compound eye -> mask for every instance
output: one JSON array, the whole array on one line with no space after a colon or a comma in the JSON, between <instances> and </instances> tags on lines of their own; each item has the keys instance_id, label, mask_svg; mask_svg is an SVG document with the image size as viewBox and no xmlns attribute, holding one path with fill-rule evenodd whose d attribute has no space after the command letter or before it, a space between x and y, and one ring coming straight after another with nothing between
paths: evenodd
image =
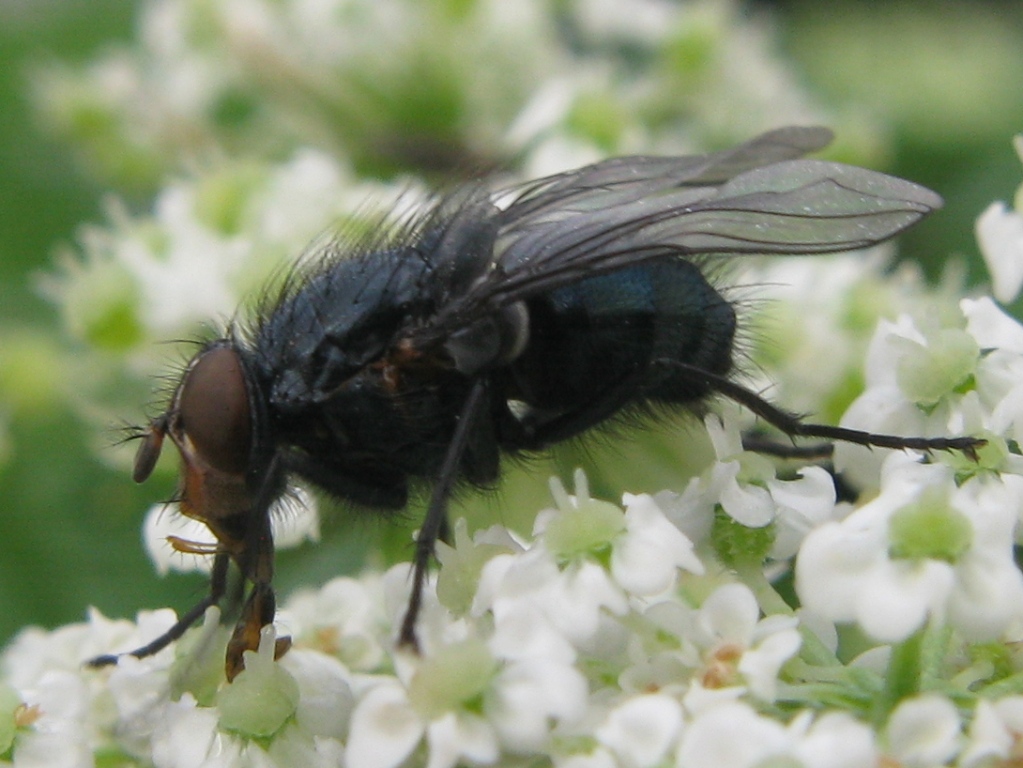
<instances>
[{"instance_id":1,"label":"compound eye","mask_svg":"<svg viewBox=\"0 0 1023 768\"><path fill-rule=\"evenodd\" d=\"M201 459L214 468L228 473L239 474L247 469L251 440L251 422L248 390L239 356L230 346L218 346L204 352L185 374L178 403L178 411L181 425Z\"/></svg>"}]
</instances>

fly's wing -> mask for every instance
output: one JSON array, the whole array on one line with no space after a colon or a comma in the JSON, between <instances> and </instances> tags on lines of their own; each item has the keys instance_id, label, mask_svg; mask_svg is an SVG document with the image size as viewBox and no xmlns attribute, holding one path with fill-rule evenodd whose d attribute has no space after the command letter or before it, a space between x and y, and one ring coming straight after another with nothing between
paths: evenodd
<instances>
[{"instance_id":1,"label":"fly's wing","mask_svg":"<svg viewBox=\"0 0 1023 768\"><path fill-rule=\"evenodd\" d=\"M493 288L513 301L535 292L542 292L594 272L611 270L671 252L684 256L700 254L812 254L850 250L870 246L894 236L943 204L939 196L924 187L880 173L836 163L804 159L780 162L743 172L719 186L682 186L664 189L659 179L626 198L613 188L604 196L592 190L584 199L585 206L545 207L540 214L517 217L511 226L500 228L496 259L504 280Z\"/></svg>"},{"instance_id":2,"label":"fly's wing","mask_svg":"<svg viewBox=\"0 0 1023 768\"><path fill-rule=\"evenodd\" d=\"M671 158L631 157L617 158L529 184L505 210L495 212L498 232L491 260L477 272L478 277L448 299L431 319L409 335L413 344L437 342L508 305L586 277L673 254L684 257L702 254L809 254L842 251L873 245L902 231L942 204L939 196L924 187L877 172L831 162L792 158L823 145L831 134L823 129L788 128L768 133L734 149L706 156Z\"/></svg>"},{"instance_id":3,"label":"fly's wing","mask_svg":"<svg viewBox=\"0 0 1023 768\"><path fill-rule=\"evenodd\" d=\"M504 227L514 227L519 221L539 219L546 215L557 216L573 210L598 210L611 208L620 203L637 200L664 190L685 186L695 187L718 186L743 172L774 163L798 158L827 146L833 139L832 131L823 127L787 127L768 132L730 149L703 155L667 157L637 156L611 158L579 169L530 182L517 187L514 201L501 218Z\"/></svg>"}]
</instances>

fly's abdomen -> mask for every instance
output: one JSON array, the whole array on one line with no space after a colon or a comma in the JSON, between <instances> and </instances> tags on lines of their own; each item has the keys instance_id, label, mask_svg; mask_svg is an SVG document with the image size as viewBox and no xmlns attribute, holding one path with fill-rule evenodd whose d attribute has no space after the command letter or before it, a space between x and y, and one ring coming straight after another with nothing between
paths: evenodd
<instances>
[{"instance_id":1,"label":"fly's abdomen","mask_svg":"<svg viewBox=\"0 0 1023 768\"><path fill-rule=\"evenodd\" d=\"M606 409L598 406L603 399L608 407L651 401L683 404L707 396L707 385L688 379L670 364L675 361L725 376L732 367L731 354L736 322L733 308L707 281L696 264L679 258L667 258L580 281L529 301L529 342L523 353L509 367L511 391L541 419L558 417L570 411L590 410L594 415L593 426Z\"/></svg>"}]
</instances>

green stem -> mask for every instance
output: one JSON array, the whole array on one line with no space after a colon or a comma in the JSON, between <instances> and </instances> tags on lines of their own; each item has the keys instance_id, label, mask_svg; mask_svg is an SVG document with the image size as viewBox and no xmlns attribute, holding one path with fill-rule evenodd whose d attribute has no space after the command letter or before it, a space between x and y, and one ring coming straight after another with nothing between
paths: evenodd
<instances>
[{"instance_id":1,"label":"green stem","mask_svg":"<svg viewBox=\"0 0 1023 768\"><path fill-rule=\"evenodd\" d=\"M794 615L794 611L777 592L764 573L762 565L759 561L735 562L734 569L739 578L753 593L761 610L766 615ZM802 640L800 655L805 661L813 665L828 667L842 665L834 653L809 629L800 623L798 627Z\"/></svg>"},{"instance_id":2,"label":"green stem","mask_svg":"<svg viewBox=\"0 0 1023 768\"><path fill-rule=\"evenodd\" d=\"M876 701L872 714L872 720L877 727L883 725L890 713L900 701L919 692L922 667L921 662L921 654L925 631L918 631L902 642L892 646L891 657L885 674L884 687Z\"/></svg>"},{"instance_id":3,"label":"green stem","mask_svg":"<svg viewBox=\"0 0 1023 768\"><path fill-rule=\"evenodd\" d=\"M946 654L953 635L951 628L933 623L928 623L919 633L922 637L920 656L920 678L919 689L924 690L937 690L948 687L947 673L945 662Z\"/></svg>"},{"instance_id":4,"label":"green stem","mask_svg":"<svg viewBox=\"0 0 1023 768\"><path fill-rule=\"evenodd\" d=\"M1023 672L1021 672L1002 679L983 688L982 691L985 698L993 699L1011 695L1018 695L1023 694Z\"/></svg>"},{"instance_id":5,"label":"green stem","mask_svg":"<svg viewBox=\"0 0 1023 768\"><path fill-rule=\"evenodd\" d=\"M762 565L759 561L735 562L734 569L737 575L744 584L750 588L756 598L761 611L766 615L792 615L794 611L777 592L765 576Z\"/></svg>"}]
</instances>

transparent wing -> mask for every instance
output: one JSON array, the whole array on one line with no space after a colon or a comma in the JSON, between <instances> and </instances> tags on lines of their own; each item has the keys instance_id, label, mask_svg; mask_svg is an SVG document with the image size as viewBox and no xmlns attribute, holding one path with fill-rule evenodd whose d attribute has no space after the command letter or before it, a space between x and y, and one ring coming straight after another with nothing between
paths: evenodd
<instances>
[{"instance_id":1,"label":"transparent wing","mask_svg":"<svg viewBox=\"0 0 1023 768\"><path fill-rule=\"evenodd\" d=\"M834 136L829 129L821 127L787 127L768 132L730 149L705 155L670 157L636 156L613 158L568 172L540 179L517 188L514 203L508 207L502 219L504 226L511 227L525 219L536 220L548 215L557 216L572 212L603 210L653 195L665 190L686 186L718 186L743 172L777 162L798 158L827 146Z\"/></svg>"},{"instance_id":2,"label":"transparent wing","mask_svg":"<svg viewBox=\"0 0 1023 768\"><path fill-rule=\"evenodd\" d=\"M614 269L670 252L681 256L716 253L814 254L867 247L892 237L941 205L941 199L928 189L906 181L861 168L814 160L791 160L744 172L719 186L682 187L652 190L639 198L624 200L614 191L607 193L608 205L589 208L547 206L537 215L516 216L514 224L500 230L496 261L505 280L501 292L548 291L554 284L574 280L589 272ZM598 194L587 194L587 203L597 203Z\"/></svg>"},{"instance_id":3,"label":"transparent wing","mask_svg":"<svg viewBox=\"0 0 1023 768\"><path fill-rule=\"evenodd\" d=\"M831 135L825 129L789 128L765 134L731 150L704 156L671 158L622 157L531 183L505 208L494 212L497 234L492 259L462 291L456 291L418 336L435 340L511 303L593 275L657 258L711 254L810 254L849 250L869 246L893 236L943 204L939 196L924 187L873 171L831 162L792 158L823 145Z\"/></svg>"}]
</instances>

